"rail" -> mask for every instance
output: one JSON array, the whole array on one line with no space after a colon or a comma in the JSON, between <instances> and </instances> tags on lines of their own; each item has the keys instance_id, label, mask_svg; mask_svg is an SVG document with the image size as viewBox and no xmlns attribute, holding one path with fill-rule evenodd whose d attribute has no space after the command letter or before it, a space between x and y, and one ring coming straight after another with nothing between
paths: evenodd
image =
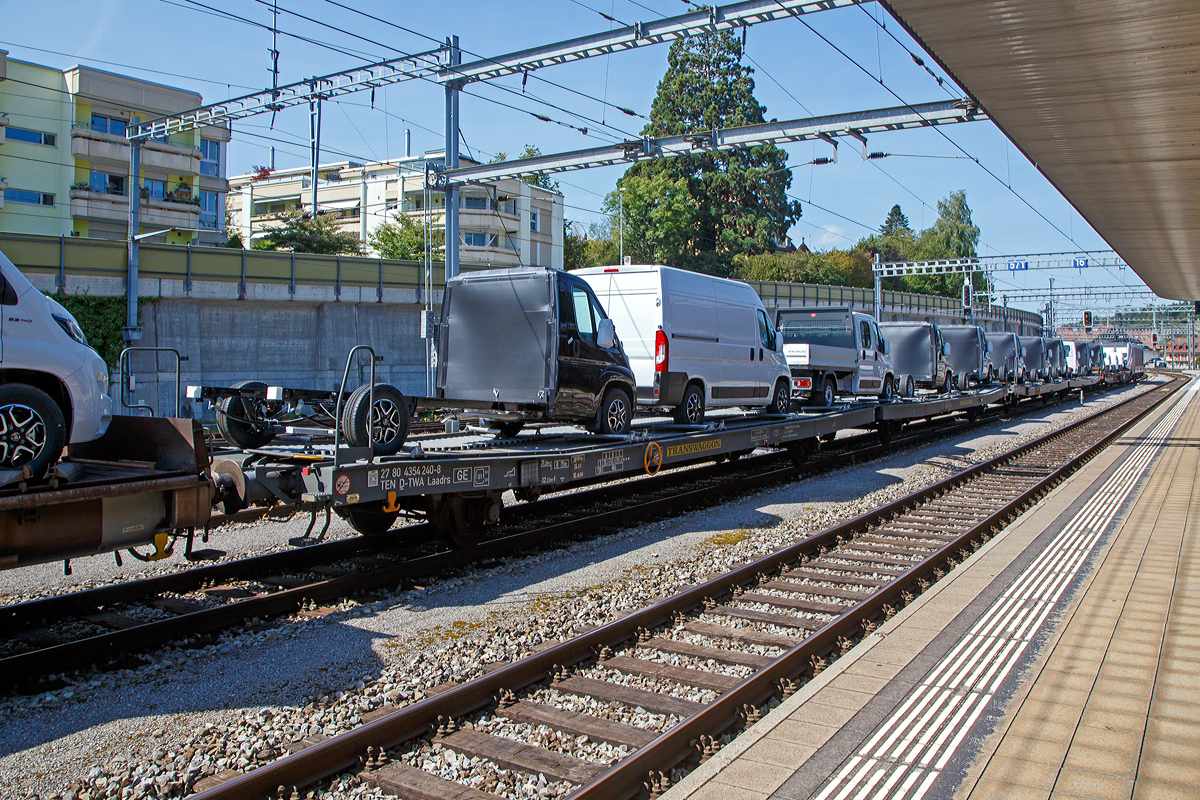
<instances>
[{"instance_id":1,"label":"rail","mask_svg":"<svg viewBox=\"0 0 1200 800\"><path fill-rule=\"evenodd\" d=\"M752 724L772 697L789 696L805 680L929 586L1089 458L1172 395L1185 383L1177 380L1164 389L1144 393L886 505L647 606L628 615L420 701L202 792L200 799L263 797L280 787L305 786L346 769L356 770L363 781L382 787L417 784L444 797L461 787L400 761L389 762L384 750L430 735L445 748L528 772L531 764L577 786L572 799L656 796L669 785L664 773L691 757L706 758L719 748L714 738L734 726ZM456 721L496 703L496 715L546 724L560 731L588 736L642 736L629 755L606 765L460 728ZM647 648L721 661L734 652L695 645L652 633L662 626L759 644L782 650L778 656L764 658L738 651L752 671L745 678L615 654L611 648ZM516 698L516 693L547 680L557 691L642 707L681 719L663 735ZM572 665L593 664L606 671L666 680L713 691L715 699L699 703L600 679L571 675ZM794 631L786 636L698 621L697 614L755 620ZM822 574L811 580L842 583L839 595L806 580L806 570L843 571L854 578ZM772 611L743 610L738 603L767 605ZM842 561L866 562L867 568L843 565ZM862 580L871 575L889 577L885 581ZM819 603L807 598L814 595L830 599Z\"/></svg>"}]
</instances>

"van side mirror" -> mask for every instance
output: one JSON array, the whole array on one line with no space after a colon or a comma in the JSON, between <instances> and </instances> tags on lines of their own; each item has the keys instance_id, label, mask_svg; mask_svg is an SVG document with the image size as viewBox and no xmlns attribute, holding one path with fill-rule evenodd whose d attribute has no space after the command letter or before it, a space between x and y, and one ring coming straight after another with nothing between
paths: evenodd
<instances>
[{"instance_id":1,"label":"van side mirror","mask_svg":"<svg viewBox=\"0 0 1200 800\"><path fill-rule=\"evenodd\" d=\"M986 346L986 352L989 354L993 352L993 343L987 341Z\"/></svg>"},{"instance_id":2,"label":"van side mirror","mask_svg":"<svg viewBox=\"0 0 1200 800\"><path fill-rule=\"evenodd\" d=\"M881 346L879 351L884 355L890 354L890 344L889 340L885 339L881 339L880 342Z\"/></svg>"},{"instance_id":3,"label":"van side mirror","mask_svg":"<svg viewBox=\"0 0 1200 800\"><path fill-rule=\"evenodd\" d=\"M599 321L597 332L597 345L603 349L608 349L614 346L615 340L615 327L612 319L603 319Z\"/></svg>"},{"instance_id":4,"label":"van side mirror","mask_svg":"<svg viewBox=\"0 0 1200 800\"><path fill-rule=\"evenodd\" d=\"M943 356L949 357L951 353L951 347L949 342L943 344L942 351Z\"/></svg>"},{"instance_id":5,"label":"van side mirror","mask_svg":"<svg viewBox=\"0 0 1200 800\"><path fill-rule=\"evenodd\" d=\"M1025 347L1021 347L1020 350L1020 354L1022 358L1025 358L1027 354L1027 351Z\"/></svg>"}]
</instances>

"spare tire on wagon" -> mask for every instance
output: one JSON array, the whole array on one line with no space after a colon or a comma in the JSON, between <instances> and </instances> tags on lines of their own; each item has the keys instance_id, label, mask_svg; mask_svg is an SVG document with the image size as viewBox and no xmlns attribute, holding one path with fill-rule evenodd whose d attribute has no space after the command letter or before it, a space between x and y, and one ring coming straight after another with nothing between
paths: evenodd
<instances>
[{"instance_id":1,"label":"spare tire on wagon","mask_svg":"<svg viewBox=\"0 0 1200 800\"><path fill-rule=\"evenodd\" d=\"M375 384L372 409L371 385L366 384L354 390L346 401L341 420L342 431L348 446L358 448L371 447L374 455L392 455L400 451L409 433L411 412L407 398L395 387L385 384Z\"/></svg>"}]
</instances>

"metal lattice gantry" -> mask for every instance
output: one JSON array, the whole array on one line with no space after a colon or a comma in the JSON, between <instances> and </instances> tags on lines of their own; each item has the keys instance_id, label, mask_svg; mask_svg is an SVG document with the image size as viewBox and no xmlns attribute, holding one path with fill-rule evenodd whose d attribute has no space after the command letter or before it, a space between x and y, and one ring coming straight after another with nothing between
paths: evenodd
<instances>
[{"instance_id":1,"label":"metal lattice gantry","mask_svg":"<svg viewBox=\"0 0 1200 800\"><path fill-rule=\"evenodd\" d=\"M215 125L309 103L312 97L328 98L413 80L427 79L455 86L528 72L550 66L673 41L706 32L747 27L779 19L859 4L866 0L747 0L635 25L493 57L487 57L464 63L453 63L450 54L458 48L449 45L421 53L404 56L301 81L129 126L126 138L139 141L168 135L206 125Z\"/></svg>"},{"instance_id":2,"label":"metal lattice gantry","mask_svg":"<svg viewBox=\"0 0 1200 800\"><path fill-rule=\"evenodd\" d=\"M439 75L439 81L475 81L492 79L649 45L667 43L705 32L734 29L827 10L856 5L867 0L746 0L724 6L716 6L681 15L619 28L546 46L533 48L506 55L469 62L454 70L448 70Z\"/></svg>"},{"instance_id":3,"label":"metal lattice gantry","mask_svg":"<svg viewBox=\"0 0 1200 800\"><path fill-rule=\"evenodd\" d=\"M1076 269L1080 270L1095 267L1127 267L1126 263L1113 250L1021 255L983 256L970 258L898 262L877 262L872 266L877 275L884 278L918 275L960 274L978 272Z\"/></svg>"},{"instance_id":4,"label":"metal lattice gantry","mask_svg":"<svg viewBox=\"0 0 1200 800\"><path fill-rule=\"evenodd\" d=\"M275 112L297 106L307 105L315 95L325 99L414 79L433 78L444 66L447 51L445 47L301 81L131 125L127 128L127 139L142 140L166 136L206 125L217 125L269 112Z\"/></svg>"},{"instance_id":5,"label":"metal lattice gantry","mask_svg":"<svg viewBox=\"0 0 1200 800\"><path fill-rule=\"evenodd\" d=\"M489 181L549 173L592 168L648 160L790 142L843 137L852 137L861 142L867 134L984 120L987 116L976 107L961 101L947 101L918 105L757 124L690 134L628 140L617 144L489 164L445 170L437 179L442 185Z\"/></svg>"}]
</instances>

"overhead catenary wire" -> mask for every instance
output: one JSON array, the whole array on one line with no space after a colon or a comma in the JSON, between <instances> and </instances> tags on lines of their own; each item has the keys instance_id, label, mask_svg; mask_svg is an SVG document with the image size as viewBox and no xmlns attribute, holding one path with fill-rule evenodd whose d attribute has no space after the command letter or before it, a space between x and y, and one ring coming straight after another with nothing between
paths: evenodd
<instances>
[{"instance_id":1,"label":"overhead catenary wire","mask_svg":"<svg viewBox=\"0 0 1200 800\"><path fill-rule=\"evenodd\" d=\"M931 126L934 130L955 148L973 161L990 176L1007 189L1039 217L1079 249L1084 249L1075 239L1053 222L1008 184L951 138L938 126ZM905 106L916 113L908 102L851 56L810 25L805 19L780 4L787 12L801 24L883 88Z\"/></svg>"},{"instance_id":2,"label":"overhead catenary wire","mask_svg":"<svg viewBox=\"0 0 1200 800\"><path fill-rule=\"evenodd\" d=\"M259 88L225 81L219 81L144 67L53 50L20 43L0 40L0 45L21 48L83 61L119 67L154 74L183 79L220 86L233 87L253 91Z\"/></svg>"},{"instance_id":3,"label":"overhead catenary wire","mask_svg":"<svg viewBox=\"0 0 1200 800\"><path fill-rule=\"evenodd\" d=\"M286 8L280 8L283 12L316 25L320 26L391 51L405 57L410 57L414 55L395 47L344 28ZM581 115L527 92L521 92L501 84L490 83L496 88L521 97L528 97L548 107L596 124L603 124L598 121ZM545 121L550 121L580 131L584 136L588 135L587 129L550 119L544 115L541 115L503 103L479 94L469 93L464 90L463 94L471 94L487 101L529 114ZM604 125L629 138L632 134L609 125ZM253 0L262 5L272 5L266 0ZM427 77L421 79L434 84L438 83ZM186 0L193 3L197 0Z\"/></svg>"},{"instance_id":4,"label":"overhead catenary wire","mask_svg":"<svg viewBox=\"0 0 1200 800\"><path fill-rule=\"evenodd\" d=\"M525 72L522 77L531 77L535 80L577 95L583 98L600 102L607 107L620 111L626 115L647 119L645 116L625 107L610 103L606 99L602 99L565 85L543 77L532 72ZM336 0L323 0L328 4L341 8L369 19L424 39L439 45L444 44L441 40L415 30L349 6ZM480 60L497 62L487 56L482 55L460 45L459 50Z\"/></svg>"}]
</instances>

